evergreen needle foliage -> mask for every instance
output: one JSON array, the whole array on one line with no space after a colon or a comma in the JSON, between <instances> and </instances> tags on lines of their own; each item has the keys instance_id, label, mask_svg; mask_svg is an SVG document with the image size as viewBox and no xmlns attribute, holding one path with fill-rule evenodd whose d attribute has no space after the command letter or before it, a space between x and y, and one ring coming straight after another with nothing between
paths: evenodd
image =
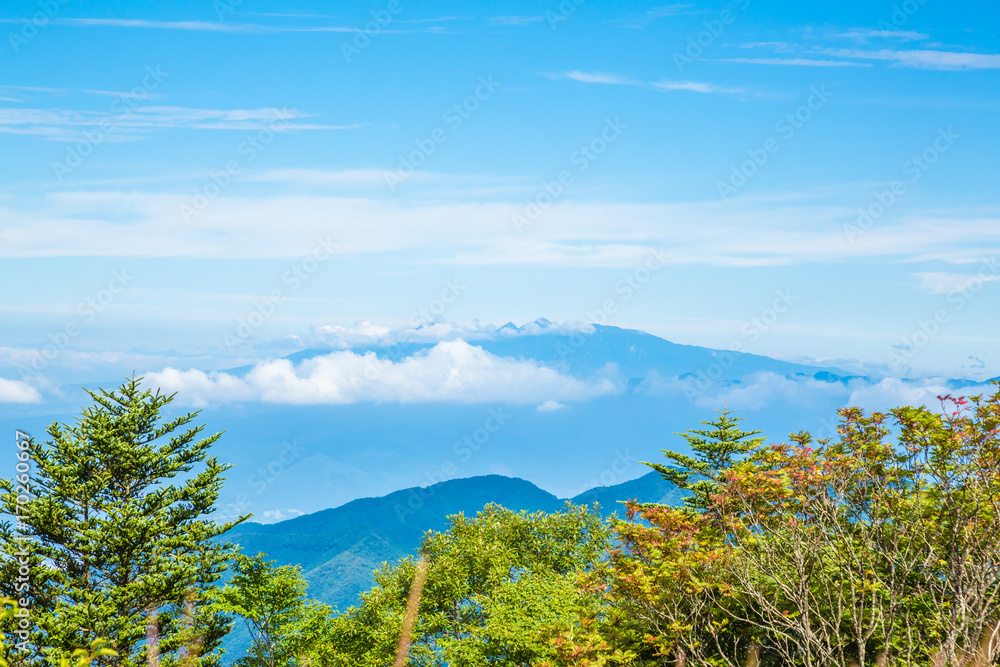
<instances>
[{"instance_id":1,"label":"evergreen needle foliage","mask_svg":"<svg viewBox=\"0 0 1000 667\"><path fill-rule=\"evenodd\" d=\"M696 512L704 511L712 505L711 497L718 489L724 473L735 465L738 461L767 440L759 435L763 432L754 430L749 431L741 429L738 424L744 419L734 416L734 412L727 408L718 412L719 418L701 423L711 428L703 429L692 429L678 435L685 439L693 454L687 455L668 450L661 450L669 463L642 462L659 472L666 480L691 494L684 501L685 506Z\"/></svg>"},{"instance_id":2,"label":"evergreen needle foliage","mask_svg":"<svg viewBox=\"0 0 1000 667\"><path fill-rule=\"evenodd\" d=\"M205 595L215 587L233 553L232 546L217 539L247 517L220 525L210 520L228 467L209 455L209 449L221 434L201 438L202 426L192 426L197 412L167 419L161 414L174 397L142 389L141 378L132 377L115 390L87 391L94 401L72 425L54 423L48 430L49 440L28 442L31 457L30 496L17 525L7 522L0 529L0 578L3 594L19 599L30 610L31 634L14 664L41 665L103 637L118 657L102 657L98 662L132 667L147 663L147 621L155 626L161 665L217 663L219 641L229 629L229 619L209 606ZM17 480L0 480L0 508L9 515L17 514ZM20 557L28 560L29 580L26 590L13 590Z\"/></svg>"}]
</instances>

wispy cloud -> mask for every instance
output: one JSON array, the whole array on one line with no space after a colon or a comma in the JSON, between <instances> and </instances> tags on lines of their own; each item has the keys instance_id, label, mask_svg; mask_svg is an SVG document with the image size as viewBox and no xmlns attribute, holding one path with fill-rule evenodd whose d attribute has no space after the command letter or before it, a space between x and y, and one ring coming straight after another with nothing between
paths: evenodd
<instances>
[{"instance_id":1,"label":"wispy cloud","mask_svg":"<svg viewBox=\"0 0 1000 667\"><path fill-rule=\"evenodd\" d=\"M357 128L361 125L333 125L303 122L302 119L312 116L298 110L273 108L220 110L167 106L142 106L113 115L105 112L28 108L0 108L0 133L32 135L55 141L77 141L85 129L111 122L115 131L105 133L104 139L111 142L132 141L139 139L143 134L156 129L181 128L204 130L255 130L267 128L280 121L282 130L340 130Z\"/></svg>"},{"instance_id":2,"label":"wispy cloud","mask_svg":"<svg viewBox=\"0 0 1000 667\"><path fill-rule=\"evenodd\" d=\"M979 53L925 49L909 49L887 48L877 49L807 46L783 42L752 42L741 44L740 48L763 48L782 55L794 54L795 57L781 58L766 57L721 59L722 62L730 62L769 65L792 65L822 67L833 67L870 65L870 61L884 61L893 65L919 69L950 70L1000 69L1000 54ZM917 41L927 38L925 34L913 31L885 31L856 29L833 34L833 38L850 38L863 43L879 38L900 41Z\"/></svg>"},{"instance_id":3,"label":"wispy cloud","mask_svg":"<svg viewBox=\"0 0 1000 667\"><path fill-rule=\"evenodd\" d=\"M824 54L837 57L867 60L888 61L900 66L922 69L945 70L961 70L1000 69L1000 54L986 54L932 50L898 50L888 49L872 50L833 48L827 48L820 51Z\"/></svg>"},{"instance_id":4,"label":"wispy cloud","mask_svg":"<svg viewBox=\"0 0 1000 667\"><path fill-rule=\"evenodd\" d=\"M467 20L471 17L463 16L450 16L443 16L423 18L413 19L394 19L394 23L407 24L412 24L433 23L454 21L463 20Z\"/></svg>"},{"instance_id":5,"label":"wispy cloud","mask_svg":"<svg viewBox=\"0 0 1000 667\"><path fill-rule=\"evenodd\" d=\"M338 17L332 15L308 12L242 12L243 15L253 16L301 19L334 19ZM394 17L392 23L395 24L408 24L431 23L443 22L461 20L466 20L472 18L465 16L439 16L426 18L406 19ZM349 27L344 30L354 30Z\"/></svg>"},{"instance_id":6,"label":"wispy cloud","mask_svg":"<svg viewBox=\"0 0 1000 667\"><path fill-rule=\"evenodd\" d=\"M56 95L68 95L76 93L113 97L126 97L130 95L130 92L121 91L101 90L78 88L65 88L49 87L27 86L4 84L0 84L0 88L5 89L46 93ZM163 96L147 90L146 97L149 98L161 97Z\"/></svg>"},{"instance_id":7,"label":"wispy cloud","mask_svg":"<svg viewBox=\"0 0 1000 667\"><path fill-rule=\"evenodd\" d=\"M245 12L238 12L244 15L257 16L287 18L294 18L298 19L305 18L316 18L331 19L336 17L332 15L312 12L256 12L249 11Z\"/></svg>"},{"instance_id":8,"label":"wispy cloud","mask_svg":"<svg viewBox=\"0 0 1000 667\"><path fill-rule=\"evenodd\" d=\"M703 82L662 80L656 82L648 83L609 73L574 71L557 74L545 74L546 78L569 80L589 84L635 86L664 92L683 91L711 94L743 94L748 91L743 88Z\"/></svg>"},{"instance_id":9,"label":"wispy cloud","mask_svg":"<svg viewBox=\"0 0 1000 667\"><path fill-rule=\"evenodd\" d=\"M494 25L502 25L513 26L528 25L543 21L546 17L542 16L529 16L501 15L503 16L488 17L487 22Z\"/></svg>"},{"instance_id":10,"label":"wispy cloud","mask_svg":"<svg viewBox=\"0 0 1000 667\"><path fill-rule=\"evenodd\" d=\"M584 83L591 83L617 85L641 85L640 83L630 79L612 74L598 73L591 73L579 71L571 71L562 75L567 79Z\"/></svg>"},{"instance_id":11,"label":"wispy cloud","mask_svg":"<svg viewBox=\"0 0 1000 667\"><path fill-rule=\"evenodd\" d=\"M761 41L759 42L748 42L740 44L739 48L743 49L764 48L769 49L776 53L781 53L788 54L793 53L798 49L797 45L789 42L779 41Z\"/></svg>"},{"instance_id":12,"label":"wispy cloud","mask_svg":"<svg viewBox=\"0 0 1000 667\"><path fill-rule=\"evenodd\" d=\"M903 41L920 41L930 38L927 34L915 31L897 30L878 30L867 28L853 28L845 31L834 33L832 37L837 38L850 39L861 42L867 42L874 39L885 39Z\"/></svg>"},{"instance_id":13,"label":"wispy cloud","mask_svg":"<svg viewBox=\"0 0 1000 667\"><path fill-rule=\"evenodd\" d=\"M666 80L652 83L651 86L657 90L670 91L686 91L709 94L738 94L747 93L746 89L737 87L723 86L709 83L686 81L669 81Z\"/></svg>"},{"instance_id":14,"label":"wispy cloud","mask_svg":"<svg viewBox=\"0 0 1000 667\"><path fill-rule=\"evenodd\" d=\"M644 15L645 18L652 19L667 17L685 13L694 6L690 4L681 4L677 4L665 5L656 7L647 11Z\"/></svg>"},{"instance_id":15,"label":"wispy cloud","mask_svg":"<svg viewBox=\"0 0 1000 667\"><path fill-rule=\"evenodd\" d=\"M609 21L611 25L619 25L627 28L636 29L643 29L656 20L690 12L693 6L689 4L672 4L655 7L638 16L622 18Z\"/></svg>"},{"instance_id":16,"label":"wispy cloud","mask_svg":"<svg viewBox=\"0 0 1000 667\"><path fill-rule=\"evenodd\" d=\"M9 369L16 373L20 369L30 369L34 363L45 362L49 371L55 371L54 375L61 375L68 371L74 373L81 372L91 376L121 376L139 368L158 368L180 365L196 366L207 369L216 368L221 363L227 368L251 364L255 360L250 357L237 357L225 359L205 354L184 356L178 353L151 353L63 349L54 359L45 359L46 350L37 348L17 348L0 346L0 368ZM64 306L51 310L53 314L71 316L76 313L73 306ZM31 379L38 389L45 391L50 388L44 381L44 376L36 375ZM28 391L22 387L21 392Z\"/></svg>"},{"instance_id":17,"label":"wispy cloud","mask_svg":"<svg viewBox=\"0 0 1000 667\"><path fill-rule=\"evenodd\" d=\"M247 180L262 182L273 182L306 185L372 185L385 186L385 171L374 169L358 169L331 171L327 170L305 169L282 169L264 172L250 176Z\"/></svg>"},{"instance_id":18,"label":"wispy cloud","mask_svg":"<svg viewBox=\"0 0 1000 667\"><path fill-rule=\"evenodd\" d=\"M448 173L425 170L415 172L410 181L412 195L424 200L442 200L467 199L471 197L504 197L523 196L525 189L537 186L532 180L524 177L468 173ZM382 169L362 168L337 170L307 169L278 169L246 174L244 180L255 182L282 183L297 189L311 189L328 192L338 190L356 197L360 194L359 188L367 188L367 196L383 194L386 187L386 171ZM119 183L101 183L100 187L121 187Z\"/></svg>"},{"instance_id":19,"label":"wispy cloud","mask_svg":"<svg viewBox=\"0 0 1000 667\"><path fill-rule=\"evenodd\" d=\"M1000 254L1000 223L994 210L975 209L889 215L865 234L865 244L850 244L843 232L844 225L856 223L856 212L817 201L735 198L728 202L614 203L566 198L545 210L545 225L537 225L531 236L515 235L511 217L523 209L520 191L489 199L457 193L446 202L439 199L392 201L350 193L341 196L305 193L268 194L253 182L220 198L198 216L198 225L183 225L178 206L185 200L186 188L161 193L126 190L57 192L27 201L0 200L0 223L8 237L0 247L0 257L122 256L263 258L299 256L302 239L335 235L345 254L412 253L438 265L629 267L645 262L652 248L667 247L673 263L742 266L784 265L839 260L858 256L946 262L975 261L985 255ZM537 185L525 185L523 192L530 194ZM620 221L612 230L606 223L610 220Z\"/></svg>"},{"instance_id":20,"label":"wispy cloud","mask_svg":"<svg viewBox=\"0 0 1000 667\"><path fill-rule=\"evenodd\" d=\"M203 21L158 21L142 19L98 18L52 18L49 22L53 25L76 27L100 27L133 28L212 32L235 33L266 32L273 32L281 29L268 26L252 24L239 24ZM0 19L1 23L18 23L18 19ZM347 27L337 30L350 31Z\"/></svg>"},{"instance_id":21,"label":"wispy cloud","mask_svg":"<svg viewBox=\"0 0 1000 667\"><path fill-rule=\"evenodd\" d=\"M361 32L362 28L346 26L281 26L246 23L231 23L207 21L162 21L143 19L101 18L51 18L49 24L71 27L101 27L205 32L265 34L274 33L352 33ZM433 28L412 31L382 28L380 33L429 32L436 32ZM21 19L10 19L0 18L0 23L21 23ZM450 17L432 19L437 21L446 20Z\"/></svg>"},{"instance_id":22,"label":"wispy cloud","mask_svg":"<svg viewBox=\"0 0 1000 667\"><path fill-rule=\"evenodd\" d=\"M981 275L940 272L921 272L913 275L921 280L920 288L935 294L946 294L965 290L974 285L1000 280L1000 275L992 274Z\"/></svg>"},{"instance_id":23,"label":"wispy cloud","mask_svg":"<svg viewBox=\"0 0 1000 667\"><path fill-rule=\"evenodd\" d=\"M723 62L767 65L790 66L825 67L871 67L871 63L863 63L846 60L815 59L809 58L726 58L717 60Z\"/></svg>"}]
</instances>

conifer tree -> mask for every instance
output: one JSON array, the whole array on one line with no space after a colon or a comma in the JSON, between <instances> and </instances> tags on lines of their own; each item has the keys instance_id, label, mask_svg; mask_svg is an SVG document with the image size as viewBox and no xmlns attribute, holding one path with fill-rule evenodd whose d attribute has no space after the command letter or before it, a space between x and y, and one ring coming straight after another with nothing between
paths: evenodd
<instances>
[{"instance_id":1,"label":"conifer tree","mask_svg":"<svg viewBox=\"0 0 1000 667\"><path fill-rule=\"evenodd\" d=\"M93 402L72 425L53 423L44 442L32 438L27 444L31 468L27 478L0 479L0 511L19 518L0 527L0 587L29 610L30 636L21 636L14 664L43 665L103 637L118 657L101 659L100 663L134 667L146 663L168 665L212 665L219 661L218 645L231 626L225 616L209 608L208 592L214 589L233 553L233 546L217 538L248 517L220 524L210 520L228 467L209 455L209 448L222 434L200 437L204 426L191 425L198 412L167 419L162 413L174 397L141 388L141 379L132 377L115 390L87 391ZM29 573L25 587L15 590L16 572L26 566Z\"/></svg>"},{"instance_id":2,"label":"conifer tree","mask_svg":"<svg viewBox=\"0 0 1000 667\"><path fill-rule=\"evenodd\" d=\"M723 472L732 467L742 457L761 445L766 438L760 437L761 431L740 429L739 424L744 418L734 416L734 412L726 408L716 412L720 415L714 420L699 422L711 428L703 429L690 429L683 433L675 433L685 439L692 451L692 455L681 454L668 450L661 450L670 464L642 462L658 472L665 479L681 489L688 491L690 495L684 500L685 506L692 512L704 512L711 504L711 497L717 490Z\"/></svg>"}]
</instances>

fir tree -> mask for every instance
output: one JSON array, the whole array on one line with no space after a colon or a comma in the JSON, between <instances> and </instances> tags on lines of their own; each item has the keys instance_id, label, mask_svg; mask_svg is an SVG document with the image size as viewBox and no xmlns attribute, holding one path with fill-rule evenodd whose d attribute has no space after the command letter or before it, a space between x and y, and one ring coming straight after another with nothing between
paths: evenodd
<instances>
[{"instance_id":1,"label":"fir tree","mask_svg":"<svg viewBox=\"0 0 1000 667\"><path fill-rule=\"evenodd\" d=\"M669 450L661 450L669 464L642 462L658 472L665 479L681 489L688 491L690 495L684 499L685 506L692 512L703 512L711 506L711 496L716 493L722 474L745 455L761 445L767 439L759 436L761 431L747 431L738 427L743 418L733 416L735 412L724 408L714 420L699 422L711 428L703 429L690 429L683 433L675 433L687 441L693 455L680 454Z\"/></svg>"},{"instance_id":2,"label":"fir tree","mask_svg":"<svg viewBox=\"0 0 1000 667\"><path fill-rule=\"evenodd\" d=\"M72 425L53 423L48 429L48 441L29 440L27 448L32 469L28 478L0 480L0 511L21 517L0 527L2 592L19 600L30 612L30 632L14 664L39 665L103 638L119 657L101 659L102 663L129 666L144 664L157 653L162 664L212 665L219 661L218 645L231 626L224 615L210 610L208 596L232 557L233 547L217 538L248 517L219 525L210 519L228 467L209 455L209 449L222 433L200 438L204 426L192 426L196 411L168 420L161 413L175 396L144 390L134 376L115 390L86 391L94 401ZM14 574L27 563L28 587L16 591Z\"/></svg>"}]
</instances>

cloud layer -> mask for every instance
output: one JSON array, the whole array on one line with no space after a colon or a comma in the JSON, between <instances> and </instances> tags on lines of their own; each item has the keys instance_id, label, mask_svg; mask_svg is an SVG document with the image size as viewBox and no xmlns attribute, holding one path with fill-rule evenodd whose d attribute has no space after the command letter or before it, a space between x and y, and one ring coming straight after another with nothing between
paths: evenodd
<instances>
[{"instance_id":1,"label":"cloud layer","mask_svg":"<svg viewBox=\"0 0 1000 667\"><path fill-rule=\"evenodd\" d=\"M972 393L984 393L981 388L963 391L950 388L946 378L932 377L910 380L895 378L872 380L858 378L845 382L828 382L809 376L790 377L770 372L762 372L751 374L734 383L717 383L706 386L703 381L695 378L663 378L653 372L639 386L639 392L650 396L683 398L696 406L713 409L720 405L726 405L733 409L754 411L770 409L776 405L795 406L812 406L833 404L839 406L857 406L869 411L884 411L904 405L923 406L933 409L939 408L938 396L947 394L966 395Z\"/></svg>"},{"instance_id":2,"label":"cloud layer","mask_svg":"<svg viewBox=\"0 0 1000 667\"><path fill-rule=\"evenodd\" d=\"M558 201L547 208L526 233L517 233L512 217L523 213L524 205L512 202L429 201L393 202L368 198L309 194L259 196L231 193L212 201L187 223L181 214L181 205L191 206L191 195L110 191L61 191L18 205L0 199L0 228L4 234L0 257L127 256L259 258L302 256L304 239L333 236L344 254L431 250L439 262L460 264L610 267L639 265L649 256L650 248L664 247L675 264L699 263L741 266L792 264L865 256L975 261L1000 250L1000 231L995 210L892 212L852 243L843 229L857 223L857 211L810 201L742 198L720 201L644 204Z\"/></svg>"},{"instance_id":3,"label":"cloud layer","mask_svg":"<svg viewBox=\"0 0 1000 667\"><path fill-rule=\"evenodd\" d=\"M461 340L439 343L426 353L395 362L387 359L378 359L374 353L361 355L348 351L338 352L304 361L297 366L286 360L269 361L258 364L244 377L223 373L207 373L197 370L182 371L172 368L146 375L146 382L169 392L177 392L179 400L187 404L202 405L236 401L252 401L287 404L348 404L367 401L484 403L501 402L519 404L544 403L548 401L581 401L618 391L617 386L608 379L579 380L533 362L500 358Z\"/></svg>"}]
</instances>

